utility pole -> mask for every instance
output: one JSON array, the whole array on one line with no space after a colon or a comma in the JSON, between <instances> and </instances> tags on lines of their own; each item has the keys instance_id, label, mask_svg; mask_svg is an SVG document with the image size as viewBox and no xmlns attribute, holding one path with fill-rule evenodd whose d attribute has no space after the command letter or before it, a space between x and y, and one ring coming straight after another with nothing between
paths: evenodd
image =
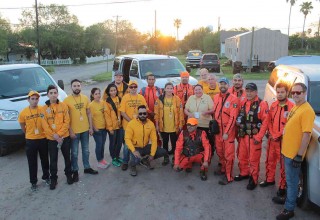
<instances>
[{"instance_id":1,"label":"utility pole","mask_svg":"<svg viewBox=\"0 0 320 220\"><path fill-rule=\"evenodd\" d=\"M113 16L116 17L116 28L115 43L115 48L114 57L115 57L117 52L117 48L118 34L118 20L120 16L116 15L118 16Z\"/></svg>"},{"instance_id":2,"label":"utility pole","mask_svg":"<svg viewBox=\"0 0 320 220\"><path fill-rule=\"evenodd\" d=\"M249 66L249 72L251 72L252 66L252 61L253 51L254 37L254 27L252 27L252 31L251 46L250 51Z\"/></svg>"},{"instance_id":3,"label":"utility pole","mask_svg":"<svg viewBox=\"0 0 320 220\"><path fill-rule=\"evenodd\" d=\"M319 16L318 29L318 38L320 38L320 31L319 33L320 29L320 14Z\"/></svg>"},{"instance_id":4,"label":"utility pole","mask_svg":"<svg viewBox=\"0 0 320 220\"><path fill-rule=\"evenodd\" d=\"M157 29L156 24L157 26L157 22L156 9L155 12L155 25L154 40L154 52L156 55L157 47Z\"/></svg>"},{"instance_id":5,"label":"utility pole","mask_svg":"<svg viewBox=\"0 0 320 220\"><path fill-rule=\"evenodd\" d=\"M37 40L38 56L38 64L41 65L40 52L41 52L40 50L40 46L39 31L39 24L38 13L37 0L35 0L35 4L36 20L36 32Z\"/></svg>"},{"instance_id":6,"label":"utility pole","mask_svg":"<svg viewBox=\"0 0 320 220\"><path fill-rule=\"evenodd\" d=\"M220 22L220 17L218 17L218 32L220 32L221 25Z\"/></svg>"}]
</instances>

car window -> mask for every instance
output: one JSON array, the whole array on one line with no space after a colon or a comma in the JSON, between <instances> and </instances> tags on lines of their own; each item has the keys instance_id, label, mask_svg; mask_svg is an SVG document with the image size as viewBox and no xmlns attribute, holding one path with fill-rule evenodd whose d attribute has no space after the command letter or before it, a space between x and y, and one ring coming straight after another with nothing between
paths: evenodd
<instances>
[{"instance_id":1,"label":"car window","mask_svg":"<svg viewBox=\"0 0 320 220\"><path fill-rule=\"evenodd\" d=\"M169 77L179 77L181 71L185 71L185 68L178 59L158 59L154 60L148 60L140 61L140 65L141 77L145 79L146 77L146 73L150 72L158 78Z\"/></svg>"},{"instance_id":2,"label":"car window","mask_svg":"<svg viewBox=\"0 0 320 220\"><path fill-rule=\"evenodd\" d=\"M218 60L218 56L216 55L204 55L203 58L203 60Z\"/></svg>"},{"instance_id":3,"label":"car window","mask_svg":"<svg viewBox=\"0 0 320 220\"><path fill-rule=\"evenodd\" d=\"M202 52L198 51L192 51L188 52L188 56L187 54L188 57L193 56L197 56L195 57L202 56Z\"/></svg>"},{"instance_id":4,"label":"car window","mask_svg":"<svg viewBox=\"0 0 320 220\"><path fill-rule=\"evenodd\" d=\"M113 66L113 71L115 71L119 70L120 62L121 60L118 58L117 57L114 61Z\"/></svg>"},{"instance_id":5,"label":"car window","mask_svg":"<svg viewBox=\"0 0 320 220\"><path fill-rule=\"evenodd\" d=\"M135 60L133 60L131 65L130 72L130 76L137 77L138 77L138 62Z\"/></svg>"},{"instance_id":6,"label":"car window","mask_svg":"<svg viewBox=\"0 0 320 220\"><path fill-rule=\"evenodd\" d=\"M312 81L309 83L308 92L308 101L313 108L316 113L316 114L320 114L320 101L319 97L320 91L320 81Z\"/></svg>"},{"instance_id":7,"label":"car window","mask_svg":"<svg viewBox=\"0 0 320 220\"><path fill-rule=\"evenodd\" d=\"M11 70L0 71L0 99L27 95L29 91L34 90L40 92L45 92L49 84L55 84L43 69L39 67L34 68L30 68Z\"/></svg>"}]
</instances>

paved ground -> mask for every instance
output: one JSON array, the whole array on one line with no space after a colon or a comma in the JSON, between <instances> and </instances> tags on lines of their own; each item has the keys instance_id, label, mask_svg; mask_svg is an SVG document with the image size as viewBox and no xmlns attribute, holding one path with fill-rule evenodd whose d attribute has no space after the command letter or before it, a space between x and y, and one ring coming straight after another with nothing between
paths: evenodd
<instances>
[{"instance_id":1,"label":"paved ground","mask_svg":"<svg viewBox=\"0 0 320 220\"><path fill-rule=\"evenodd\" d=\"M0 158L0 219L139 219L166 219L173 220L180 219L184 220L205 219L237 219L241 220L272 219L282 210L282 206L274 205L271 200L278 188L274 186L264 189L258 187L252 192L246 190L247 181L233 183L226 186L218 186L219 177L213 176L213 168L217 162L215 155L213 164L210 168L207 182L201 181L198 174L199 167L195 166L192 173L188 174L184 172L176 173L170 166L162 167L161 160L156 162L156 167L152 172L142 167L138 167L138 177L131 177L128 172L112 166L105 170L99 170L99 175L93 176L84 173L80 153L79 155L80 181L72 185L66 185L66 179L63 173L64 166L61 154L59 160L58 184L56 190L52 191L43 183L39 181L39 191L35 193L30 193L30 185L28 181L28 170L26 157L23 149L4 157ZM296 209L296 219L301 219L315 220L320 218L314 211L305 211ZM93 168L97 168L94 150L94 140L90 137L90 162ZM264 180L265 170L264 165L265 143L261 160L260 180ZM105 88L105 83L84 86L83 92L88 95L91 88L96 87ZM264 81L256 81L260 89L259 95L263 98ZM107 142L105 153L106 159L110 161ZM238 174L237 162L235 163L234 174ZM39 168L38 177L41 178L41 169ZM66 87L67 92L70 93L70 87Z\"/></svg>"}]
</instances>

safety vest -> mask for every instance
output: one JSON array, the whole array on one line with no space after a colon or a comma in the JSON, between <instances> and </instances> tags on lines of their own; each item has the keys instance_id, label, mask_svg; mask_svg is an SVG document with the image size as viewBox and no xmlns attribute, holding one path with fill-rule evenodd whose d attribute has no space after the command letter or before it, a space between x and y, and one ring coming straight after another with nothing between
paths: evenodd
<instances>
[{"instance_id":1,"label":"safety vest","mask_svg":"<svg viewBox=\"0 0 320 220\"><path fill-rule=\"evenodd\" d=\"M237 119L238 123L240 124L239 129L238 135L239 137L243 137L248 134L251 138L253 134L254 135L259 133L262 121L260 120L258 116L261 100L259 97L258 101L254 101L250 106L248 113L246 111L246 102L243 104L240 110L240 113Z\"/></svg>"},{"instance_id":2,"label":"safety vest","mask_svg":"<svg viewBox=\"0 0 320 220\"><path fill-rule=\"evenodd\" d=\"M183 150L182 152L185 156L190 157L198 154L204 150L201 139L202 131L202 130L197 129L196 134L194 140L192 140L188 131L186 130L183 131L183 141L184 139L183 146Z\"/></svg>"}]
</instances>

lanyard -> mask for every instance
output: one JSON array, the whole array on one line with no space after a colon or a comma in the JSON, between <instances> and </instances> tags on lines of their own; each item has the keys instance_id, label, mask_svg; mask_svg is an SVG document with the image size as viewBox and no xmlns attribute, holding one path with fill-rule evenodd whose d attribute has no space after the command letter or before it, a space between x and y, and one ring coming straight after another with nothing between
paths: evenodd
<instances>
[{"instance_id":1,"label":"lanyard","mask_svg":"<svg viewBox=\"0 0 320 220\"><path fill-rule=\"evenodd\" d=\"M81 101L81 94L78 96L80 96L80 100L79 105L75 98L73 94L72 95L72 96L74 100L76 103L77 106L78 104L79 108L80 116L82 116L82 115L81 108L82 110Z\"/></svg>"},{"instance_id":2,"label":"lanyard","mask_svg":"<svg viewBox=\"0 0 320 220\"><path fill-rule=\"evenodd\" d=\"M36 120L34 117L31 117L35 124L36 129L37 128L37 124L38 114L38 107L37 110L37 115ZM29 109L31 116L33 116L33 114L29 105Z\"/></svg>"}]
</instances>

